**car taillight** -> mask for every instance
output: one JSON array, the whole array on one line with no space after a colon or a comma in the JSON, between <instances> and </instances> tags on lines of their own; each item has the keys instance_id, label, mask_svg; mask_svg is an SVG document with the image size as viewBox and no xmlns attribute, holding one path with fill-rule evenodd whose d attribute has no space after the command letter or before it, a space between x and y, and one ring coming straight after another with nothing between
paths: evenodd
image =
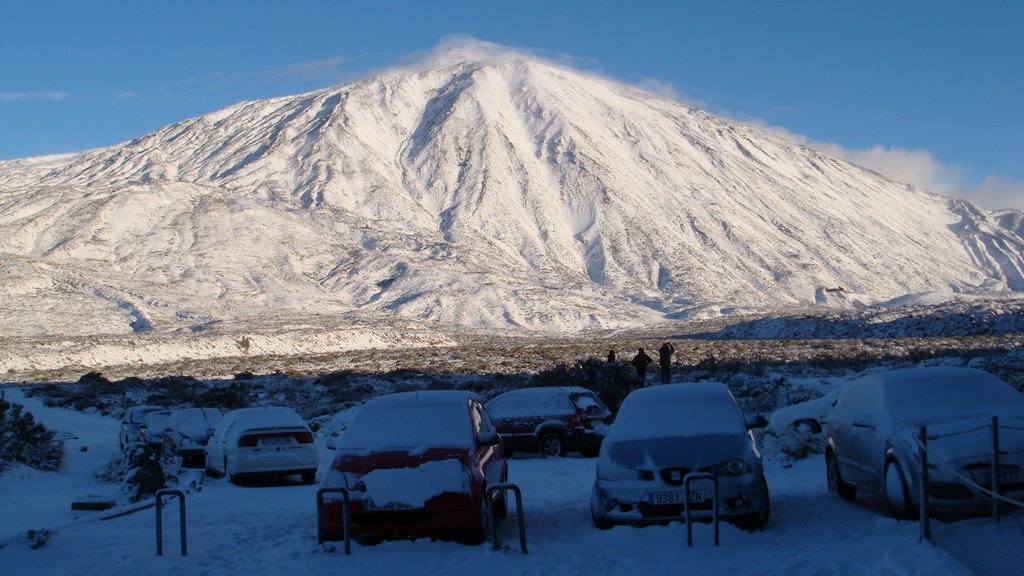
<instances>
[{"instance_id":1,"label":"car taillight","mask_svg":"<svg viewBox=\"0 0 1024 576\"><path fill-rule=\"evenodd\" d=\"M255 447L259 441L259 437L255 435L244 435L239 438L238 443L237 442L238 447Z\"/></svg>"},{"instance_id":2,"label":"car taillight","mask_svg":"<svg viewBox=\"0 0 1024 576\"><path fill-rule=\"evenodd\" d=\"M578 410L570 416L569 423L570 427L574 428L578 427L589 428L592 426L590 418L586 414Z\"/></svg>"},{"instance_id":3,"label":"car taillight","mask_svg":"<svg viewBox=\"0 0 1024 576\"><path fill-rule=\"evenodd\" d=\"M310 432L298 432L293 435L300 444L310 444L314 443L314 435Z\"/></svg>"}]
</instances>

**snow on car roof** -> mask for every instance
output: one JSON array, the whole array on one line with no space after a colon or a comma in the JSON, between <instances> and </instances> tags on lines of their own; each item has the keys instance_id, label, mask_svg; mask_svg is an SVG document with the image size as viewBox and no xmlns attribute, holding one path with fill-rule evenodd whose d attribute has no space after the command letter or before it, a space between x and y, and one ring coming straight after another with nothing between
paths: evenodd
<instances>
[{"instance_id":1,"label":"snow on car roof","mask_svg":"<svg viewBox=\"0 0 1024 576\"><path fill-rule=\"evenodd\" d=\"M877 386L883 393L886 409L898 420L911 420L923 418L968 416L980 413L1004 413L1024 415L1024 395L994 375L978 369L954 367L923 367L888 371L871 374L850 382L847 386L851 395L857 394L860 389L866 386Z\"/></svg>"},{"instance_id":2,"label":"snow on car roof","mask_svg":"<svg viewBox=\"0 0 1024 576\"><path fill-rule=\"evenodd\" d=\"M304 427L308 425L293 409L286 407L269 407L254 407L235 410L228 415L244 428L259 427Z\"/></svg>"},{"instance_id":3,"label":"snow on car roof","mask_svg":"<svg viewBox=\"0 0 1024 576\"><path fill-rule=\"evenodd\" d=\"M606 443L625 440L723 433L744 432L747 427L731 393L726 385L715 382L699 382L653 386L633 391L624 401L606 439Z\"/></svg>"},{"instance_id":4,"label":"snow on car roof","mask_svg":"<svg viewBox=\"0 0 1024 576\"><path fill-rule=\"evenodd\" d=\"M424 449L432 447L470 447L473 440L468 401L477 397L473 393L461 391L422 391L391 394L371 399L358 411L341 437L338 446L338 451L378 451L392 449Z\"/></svg>"}]
</instances>

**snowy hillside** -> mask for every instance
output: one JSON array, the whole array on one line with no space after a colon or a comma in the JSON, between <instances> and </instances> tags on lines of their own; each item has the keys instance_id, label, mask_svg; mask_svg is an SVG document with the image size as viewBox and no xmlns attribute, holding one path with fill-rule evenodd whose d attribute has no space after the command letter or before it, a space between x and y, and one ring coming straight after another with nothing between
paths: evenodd
<instances>
[{"instance_id":1,"label":"snowy hillside","mask_svg":"<svg viewBox=\"0 0 1024 576\"><path fill-rule=\"evenodd\" d=\"M292 97L248 102L175 124L122 145L73 155L0 162L0 325L9 336L83 335L178 330L217 325L276 325L319 315L371 322L427 322L435 326L563 331L644 326L655 322L811 305L854 307L914 294L1003 293L1024 291L1024 249L1018 212L996 214L903 184L761 131L616 83L525 56L493 58L469 45L420 70L394 70L354 84Z\"/></svg>"}]
</instances>

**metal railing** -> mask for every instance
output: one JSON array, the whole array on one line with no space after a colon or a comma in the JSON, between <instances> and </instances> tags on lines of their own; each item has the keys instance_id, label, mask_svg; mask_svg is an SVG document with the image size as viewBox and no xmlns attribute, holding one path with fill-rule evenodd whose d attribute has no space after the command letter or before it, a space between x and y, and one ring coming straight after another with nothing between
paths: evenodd
<instances>
[{"instance_id":1,"label":"metal railing","mask_svg":"<svg viewBox=\"0 0 1024 576\"><path fill-rule=\"evenodd\" d=\"M176 496L179 500L180 530L180 534L181 556L187 556L186 525L185 494L181 490L173 489L160 489L155 494L157 555L163 555L163 544L162 539L163 533L162 518L163 496Z\"/></svg>"},{"instance_id":2,"label":"metal railing","mask_svg":"<svg viewBox=\"0 0 1024 576\"><path fill-rule=\"evenodd\" d=\"M712 519L714 527L714 545L719 547L719 483L718 478L712 474L704 472L691 472L684 477L684 517L687 530L687 545L693 547L692 524L692 514L690 504L690 499L691 491L690 486L692 481L697 480L711 480L713 484L712 509Z\"/></svg>"},{"instance_id":3,"label":"metal railing","mask_svg":"<svg viewBox=\"0 0 1024 576\"><path fill-rule=\"evenodd\" d=\"M330 493L342 494L342 517L344 544L345 555L351 554L351 540L349 504L349 494L347 489L338 487L339 488L323 488L319 490L316 495L317 523L317 540L318 544L324 543L323 519L323 495Z\"/></svg>"},{"instance_id":4,"label":"metal railing","mask_svg":"<svg viewBox=\"0 0 1024 576\"><path fill-rule=\"evenodd\" d=\"M509 483L498 483L487 487L485 495L485 505L488 510L487 516L490 520L491 524L490 529L494 550L500 550L500 545L497 532L497 519L493 510L493 501L492 497L493 493L500 490L504 492L511 490L515 494L520 546L521 551L524 555L528 553L526 540L525 523L521 491L517 485Z\"/></svg>"},{"instance_id":5,"label":"metal railing","mask_svg":"<svg viewBox=\"0 0 1024 576\"><path fill-rule=\"evenodd\" d=\"M990 423L965 430L939 435L929 435L927 426L920 426L917 435L920 487L919 501L920 529L920 540L931 540L931 536L929 496L930 470L940 470L956 478L965 485L977 492L988 496L992 503L992 518L998 522L1001 517L1001 504L1008 504L1024 509L1024 503L1001 495L1000 482L1001 458L1006 452L1000 449L1000 426L998 416L992 416ZM928 459L928 441L975 432L986 428L991 430L992 446L989 473L989 488L978 484L973 477L967 476L943 462L931 464ZM1001 428L1007 430L1024 431L1024 428L1005 426Z\"/></svg>"}]
</instances>

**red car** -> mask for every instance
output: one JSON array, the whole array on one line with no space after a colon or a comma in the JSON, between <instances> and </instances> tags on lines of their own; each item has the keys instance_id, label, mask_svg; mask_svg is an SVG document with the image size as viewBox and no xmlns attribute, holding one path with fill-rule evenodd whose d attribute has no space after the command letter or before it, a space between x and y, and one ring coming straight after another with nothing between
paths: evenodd
<instances>
[{"instance_id":1,"label":"red car","mask_svg":"<svg viewBox=\"0 0 1024 576\"><path fill-rule=\"evenodd\" d=\"M336 456L322 483L322 488L344 488L349 492L350 536L363 542L373 542L385 539L426 537L481 542L486 541L491 523L484 500L487 486L507 481L507 465L499 437L482 403L473 393L458 391L424 391L392 394L372 399L361 408L339 439ZM323 539L336 540L344 537L341 495L326 492L318 503ZM507 501L502 490L491 494L495 516L507 514Z\"/></svg>"}]
</instances>

